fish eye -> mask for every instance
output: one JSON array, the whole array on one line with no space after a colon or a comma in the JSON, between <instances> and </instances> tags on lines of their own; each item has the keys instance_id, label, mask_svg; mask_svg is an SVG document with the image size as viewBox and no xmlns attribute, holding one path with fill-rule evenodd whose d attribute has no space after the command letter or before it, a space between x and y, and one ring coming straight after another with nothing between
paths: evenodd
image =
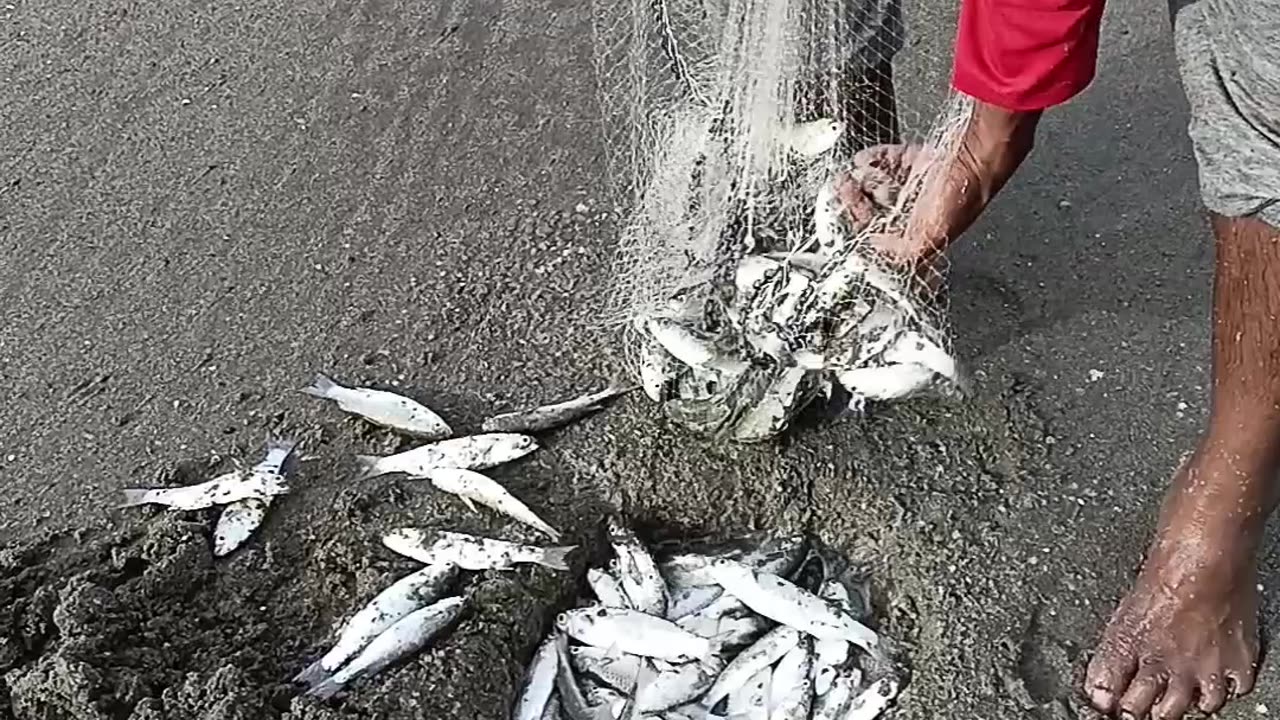
<instances>
[{"instance_id":1,"label":"fish eye","mask_svg":"<svg viewBox=\"0 0 1280 720\"><path fill-rule=\"evenodd\" d=\"M596 617L602 618L607 615L607 609L603 607L599 607L595 613Z\"/></svg>"}]
</instances>

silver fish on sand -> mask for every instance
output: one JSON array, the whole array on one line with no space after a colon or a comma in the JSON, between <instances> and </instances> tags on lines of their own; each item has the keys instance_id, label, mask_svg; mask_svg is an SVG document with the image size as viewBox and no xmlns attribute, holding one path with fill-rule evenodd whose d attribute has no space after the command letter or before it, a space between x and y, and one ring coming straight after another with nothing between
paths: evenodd
<instances>
[{"instance_id":1,"label":"silver fish on sand","mask_svg":"<svg viewBox=\"0 0 1280 720\"><path fill-rule=\"evenodd\" d=\"M629 608L631 605L619 580L611 573L595 568L587 570L586 579L589 586L601 604L607 607Z\"/></svg>"},{"instance_id":2,"label":"silver fish on sand","mask_svg":"<svg viewBox=\"0 0 1280 720\"><path fill-rule=\"evenodd\" d=\"M458 468L432 468L424 476L436 489L456 495L474 512L476 503L489 507L533 528L546 535L554 542L560 541L560 533L540 518L522 502L511 494L497 482L479 472Z\"/></svg>"},{"instance_id":3,"label":"silver fish on sand","mask_svg":"<svg viewBox=\"0 0 1280 720\"><path fill-rule=\"evenodd\" d=\"M488 433L444 440L388 456L357 455L356 460L360 468L359 479L365 479L391 473L400 473L419 478L424 477L430 470L440 468L457 468L473 470L483 470L516 460L534 452L538 446L534 438L526 435L507 433Z\"/></svg>"},{"instance_id":4,"label":"silver fish on sand","mask_svg":"<svg viewBox=\"0 0 1280 720\"><path fill-rule=\"evenodd\" d=\"M523 685L512 712L512 720L541 720L555 689L555 683L560 657L555 636L550 636L543 641L536 650L531 663L525 675Z\"/></svg>"},{"instance_id":5,"label":"silver fish on sand","mask_svg":"<svg viewBox=\"0 0 1280 720\"><path fill-rule=\"evenodd\" d=\"M577 645L569 648L572 665L578 673L594 676L620 692L630 694L635 688L642 660L639 656L609 650L588 645Z\"/></svg>"},{"instance_id":6,"label":"silver fish on sand","mask_svg":"<svg viewBox=\"0 0 1280 720\"><path fill-rule=\"evenodd\" d=\"M837 638L818 639L814 644L814 657L812 670L815 694L822 695L829 689L836 673L835 668L845 662L849 654L850 643L845 640ZM857 619L852 609L848 591L839 581L833 578L828 578L819 587L818 596Z\"/></svg>"},{"instance_id":7,"label":"silver fish on sand","mask_svg":"<svg viewBox=\"0 0 1280 720\"><path fill-rule=\"evenodd\" d=\"M880 716L892 701L896 698L899 689L897 679L886 677L872 684L853 699L845 715L843 720L872 720Z\"/></svg>"},{"instance_id":8,"label":"silver fish on sand","mask_svg":"<svg viewBox=\"0 0 1280 720\"><path fill-rule=\"evenodd\" d=\"M225 505L251 498L261 499L290 492L287 481L283 475L247 472L237 469L199 484L173 488L133 489L123 489L124 500L118 507L123 508L149 504L158 504L181 510L199 510L218 505Z\"/></svg>"},{"instance_id":9,"label":"silver fish on sand","mask_svg":"<svg viewBox=\"0 0 1280 720\"><path fill-rule=\"evenodd\" d=\"M813 694L811 670L813 658L811 650L812 638L804 637L800 643L781 658L775 667L771 678L770 713L770 720L809 720Z\"/></svg>"},{"instance_id":10,"label":"silver fish on sand","mask_svg":"<svg viewBox=\"0 0 1280 720\"><path fill-rule=\"evenodd\" d=\"M227 556L243 545L261 525L273 500L271 496L263 498L248 498L227 504L221 512L214 529L214 557ZM268 442L265 457L249 471L253 474L260 473L270 476L278 475L287 476L289 471L288 465L297 447L297 441L280 438L270 438Z\"/></svg>"},{"instance_id":11,"label":"silver fish on sand","mask_svg":"<svg viewBox=\"0 0 1280 720\"><path fill-rule=\"evenodd\" d=\"M324 700L332 697L351 681L373 675L395 662L421 649L456 620L462 611L465 601L463 597L450 597L415 611L400 619L380 634L343 668L323 682L313 687L307 694Z\"/></svg>"},{"instance_id":12,"label":"silver fish on sand","mask_svg":"<svg viewBox=\"0 0 1280 720\"><path fill-rule=\"evenodd\" d=\"M621 524L615 515L608 518L608 529L610 542L618 561L619 580L633 608L645 613L660 616L665 614L669 600L669 591L654 559L632 530Z\"/></svg>"},{"instance_id":13,"label":"silver fish on sand","mask_svg":"<svg viewBox=\"0 0 1280 720\"><path fill-rule=\"evenodd\" d=\"M801 635L797 629L784 625L780 625L736 656L724 669L701 701L704 706L710 708L722 699L745 685L759 672L770 667L799 644Z\"/></svg>"},{"instance_id":14,"label":"silver fish on sand","mask_svg":"<svg viewBox=\"0 0 1280 720\"><path fill-rule=\"evenodd\" d=\"M534 564L556 570L569 570L567 558L578 546L539 547L448 531L437 531L415 528L397 528L384 535L383 544L392 551L426 564L453 564L465 570L506 570L517 564Z\"/></svg>"},{"instance_id":15,"label":"silver fish on sand","mask_svg":"<svg viewBox=\"0 0 1280 720\"><path fill-rule=\"evenodd\" d=\"M754 611L777 622L794 627L819 639L833 638L846 640L876 654L879 639L874 632L831 604L781 577L768 573L759 573L735 561L721 559L713 562L712 569L718 583Z\"/></svg>"},{"instance_id":16,"label":"silver fish on sand","mask_svg":"<svg viewBox=\"0 0 1280 720\"><path fill-rule=\"evenodd\" d=\"M612 709L606 705L592 706L583 693L572 671L568 648L568 638L562 633L556 633L554 637L559 659L557 664L556 683L557 696L560 701L563 714L570 720L614 720Z\"/></svg>"},{"instance_id":17,"label":"silver fish on sand","mask_svg":"<svg viewBox=\"0 0 1280 720\"><path fill-rule=\"evenodd\" d=\"M563 426L587 415L601 410L606 402L633 389L619 386L611 386L603 390L561 402L494 416L482 421L481 429L485 432L533 433L546 431Z\"/></svg>"},{"instance_id":18,"label":"silver fish on sand","mask_svg":"<svg viewBox=\"0 0 1280 720\"><path fill-rule=\"evenodd\" d=\"M711 640L696 635L665 619L634 610L593 606L565 611L556 620L557 629L586 644L604 648L615 648L626 653L678 662L683 662L705 657L711 652Z\"/></svg>"},{"instance_id":19,"label":"silver fish on sand","mask_svg":"<svg viewBox=\"0 0 1280 720\"><path fill-rule=\"evenodd\" d=\"M452 431L448 424L431 409L414 400L393 392L361 387L347 387L339 384L323 374L317 374L311 385L303 388L301 392L315 397L334 401L342 410L359 416L377 425L422 439L439 440L450 436Z\"/></svg>"},{"instance_id":20,"label":"silver fish on sand","mask_svg":"<svg viewBox=\"0 0 1280 720\"><path fill-rule=\"evenodd\" d=\"M456 567L451 565L430 565L398 580L381 592L343 624L337 641L326 654L295 677L294 682L313 686L325 680L387 629L403 618L440 597L456 575Z\"/></svg>"}]
</instances>

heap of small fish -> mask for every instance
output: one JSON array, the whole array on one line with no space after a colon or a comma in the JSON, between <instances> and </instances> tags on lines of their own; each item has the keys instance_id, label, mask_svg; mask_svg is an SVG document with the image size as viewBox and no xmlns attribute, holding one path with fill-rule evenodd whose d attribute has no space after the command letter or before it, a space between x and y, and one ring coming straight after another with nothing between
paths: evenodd
<instances>
[{"instance_id":1,"label":"heap of small fish","mask_svg":"<svg viewBox=\"0 0 1280 720\"><path fill-rule=\"evenodd\" d=\"M343 386L321 373L301 392L336 403L343 410L384 428L430 443L388 456L357 455L361 479L394 473L429 481L435 488L459 497L473 513L479 503L509 516L558 541L560 534L498 483L478 471L523 458L537 449L537 441L527 434L552 430L602 409L608 401L632 389L616 386L558 403L496 415L484 421L481 434L457 437L448 423L430 408L398 393L370 388ZM120 508L154 504L181 510L199 510L219 505L224 506L214 530L214 555L225 556L243 545L263 522L274 498L289 492L288 475L293 471L297 441L271 437L264 460L245 471L236 459L234 469L202 483L179 487L126 489Z\"/></svg>"},{"instance_id":2,"label":"heap of small fish","mask_svg":"<svg viewBox=\"0 0 1280 720\"><path fill-rule=\"evenodd\" d=\"M367 679L383 669L416 653L454 624L465 608L466 599L459 595L445 596L461 571L506 570L518 564L536 564L556 570L568 570L566 558L577 546L539 547L445 531L434 531L415 528L398 528L384 535L383 544L394 552L424 564L423 568L400 579L382 591L356 613L335 628L336 642L323 656L296 675L292 681L308 687L306 694L327 700L354 682Z\"/></svg>"},{"instance_id":3,"label":"heap of small fish","mask_svg":"<svg viewBox=\"0 0 1280 720\"><path fill-rule=\"evenodd\" d=\"M595 597L557 617L554 630L536 650L512 712L512 720L705 720L723 718L750 720L873 720L896 698L903 680L880 636L864 625L870 607L864 583L849 580L839 558L805 537L748 536L723 546L692 552L684 547L659 559L614 518L608 521L614 557L607 569L590 569L586 577Z\"/></svg>"},{"instance_id":4,"label":"heap of small fish","mask_svg":"<svg viewBox=\"0 0 1280 720\"><path fill-rule=\"evenodd\" d=\"M867 402L904 398L931 389L949 393L961 392L968 386L941 333L907 283L852 241L857 232L840 208L832 170L833 150L844 131L842 123L825 119L795 125L782 134L777 175L735 195L733 216L720 246L719 266L709 269L701 286L683 289L663 310L632 319L640 338L639 373L645 393L676 421L696 431L744 442L765 440L782 432L802 408L821 395L831 400L837 386L844 389L846 411L860 412Z\"/></svg>"}]
</instances>

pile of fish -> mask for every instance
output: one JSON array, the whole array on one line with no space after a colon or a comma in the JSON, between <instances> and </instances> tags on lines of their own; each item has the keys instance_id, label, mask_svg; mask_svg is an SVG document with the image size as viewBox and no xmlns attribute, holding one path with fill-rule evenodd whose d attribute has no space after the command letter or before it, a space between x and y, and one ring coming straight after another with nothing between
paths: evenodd
<instances>
[{"instance_id":1,"label":"pile of fish","mask_svg":"<svg viewBox=\"0 0 1280 720\"><path fill-rule=\"evenodd\" d=\"M663 555L652 554L630 529L611 517L608 532L615 557L606 569L590 569L586 578L595 597L557 616L553 631L537 648L512 712L512 720L700 720L720 718L751 720L872 720L896 698L904 679L880 636L863 624L870 614L865 582L851 573L842 560L810 538L755 534L696 552L685 546Z\"/></svg>"},{"instance_id":2,"label":"pile of fish","mask_svg":"<svg viewBox=\"0 0 1280 720\"><path fill-rule=\"evenodd\" d=\"M604 408L605 403L631 389L615 386L568 401L493 416L483 421L481 434L457 437L448 423L430 408L400 394L371 388L342 386L321 373L301 392L336 403L340 409L377 425L429 443L409 450L386 456L359 455L360 479L395 473L430 482L435 488L459 497L473 513L477 503L507 515L558 542L560 534L497 482L478 472L522 458L538 449L537 441L529 433L549 431ZM290 492L288 477L294 468L296 440L270 438L264 460L246 470L236 461L236 468L207 481L182 487L125 489L121 508L152 504L188 511L223 506L214 531L214 555L224 556L241 547L262 523L274 498Z\"/></svg>"},{"instance_id":3,"label":"pile of fish","mask_svg":"<svg viewBox=\"0 0 1280 720\"><path fill-rule=\"evenodd\" d=\"M845 129L839 121L823 119L788 127L782 132L769 178L741 178L731 192L729 218L719 242L715 262L693 287L685 286L660 309L631 319L639 338L639 372L644 392L677 422L696 431L744 442L762 441L783 432L797 413L820 395L831 401L839 387L845 412L861 412L867 402L905 398L931 389L950 395L968 387L929 306L912 288L913 279L892 271L856 239L866 224L855 225L837 199L834 149ZM893 189L881 193L889 199L898 196Z\"/></svg>"},{"instance_id":4,"label":"pile of fish","mask_svg":"<svg viewBox=\"0 0 1280 720\"><path fill-rule=\"evenodd\" d=\"M400 527L384 535L383 544L390 550L424 564L423 568L396 581L335 629L336 641L328 652L293 678L294 682L308 687L306 694L327 700L355 681L367 679L383 669L418 652L452 625L462 613L467 602L465 597L456 595L445 596L461 571L506 570L518 564L531 563L558 570L569 570L566 558L577 546L538 547L453 532Z\"/></svg>"}]
</instances>

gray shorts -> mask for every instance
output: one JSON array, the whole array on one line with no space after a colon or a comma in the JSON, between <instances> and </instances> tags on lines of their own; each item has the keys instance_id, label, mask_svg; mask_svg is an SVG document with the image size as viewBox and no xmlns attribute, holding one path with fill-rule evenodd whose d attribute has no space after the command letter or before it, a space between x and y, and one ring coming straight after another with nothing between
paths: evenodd
<instances>
[{"instance_id":1,"label":"gray shorts","mask_svg":"<svg viewBox=\"0 0 1280 720\"><path fill-rule=\"evenodd\" d=\"M1200 190L1207 209L1227 217L1254 217L1280 228L1280 0L1173 0L1171 6L1179 71L1190 108L1189 132L1198 166Z\"/></svg>"}]
</instances>

